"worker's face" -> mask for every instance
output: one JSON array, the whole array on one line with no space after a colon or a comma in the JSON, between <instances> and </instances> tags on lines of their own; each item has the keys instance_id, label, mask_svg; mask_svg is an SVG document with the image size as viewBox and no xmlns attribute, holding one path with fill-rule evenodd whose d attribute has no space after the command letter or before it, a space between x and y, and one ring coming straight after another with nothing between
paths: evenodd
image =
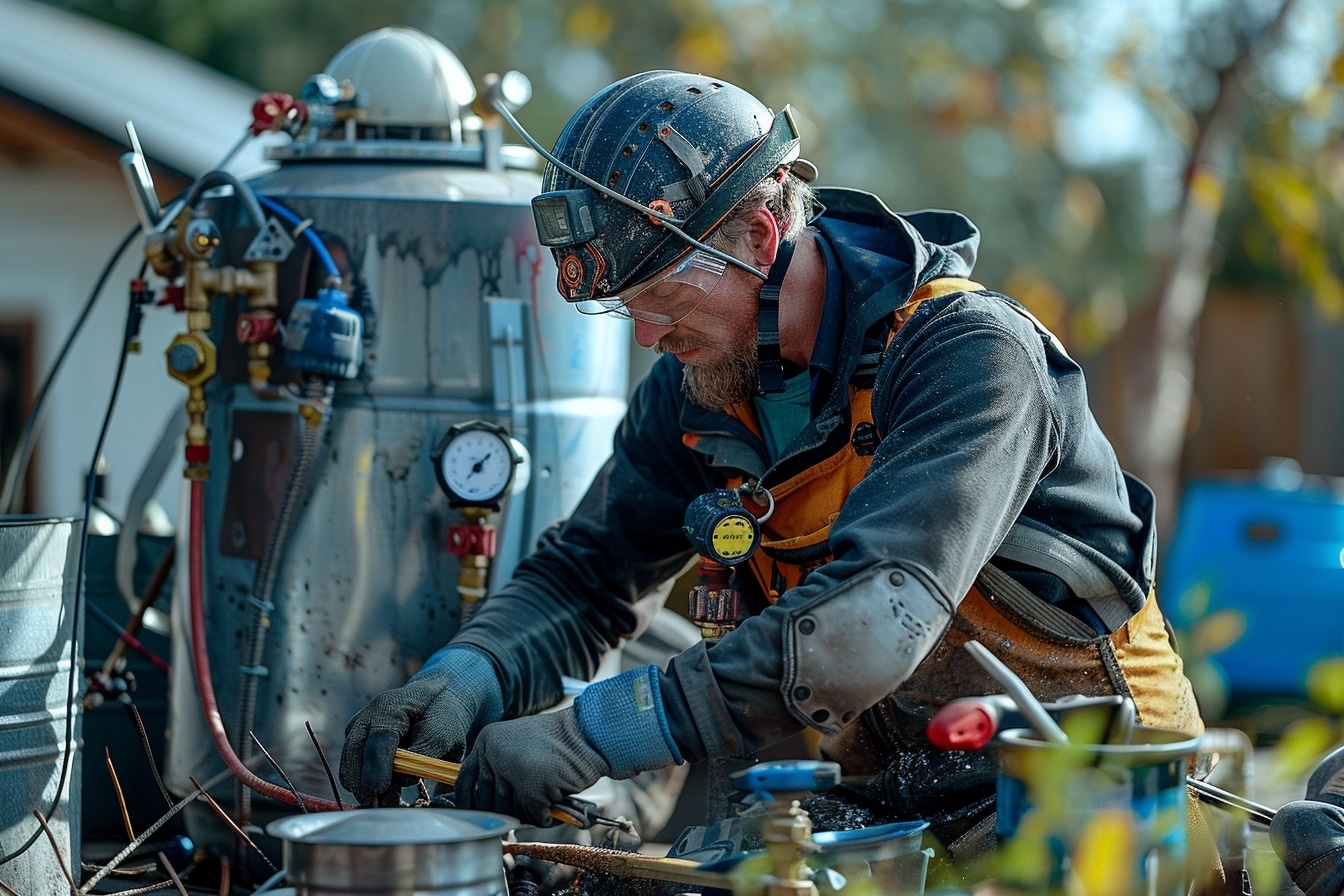
<instances>
[{"instance_id":1,"label":"worker's face","mask_svg":"<svg viewBox=\"0 0 1344 896\"><path fill-rule=\"evenodd\" d=\"M694 403L716 410L751 398L757 390L757 297L762 281L734 266L727 266L708 292L687 284L654 296L654 289L634 298L629 305L638 344L675 356L684 363L684 390Z\"/></svg>"}]
</instances>

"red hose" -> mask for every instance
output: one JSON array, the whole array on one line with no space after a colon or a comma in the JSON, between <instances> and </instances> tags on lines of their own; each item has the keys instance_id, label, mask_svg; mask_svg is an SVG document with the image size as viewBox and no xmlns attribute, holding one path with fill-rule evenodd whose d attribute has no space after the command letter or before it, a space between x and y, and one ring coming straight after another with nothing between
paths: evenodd
<instances>
[{"instance_id":1,"label":"red hose","mask_svg":"<svg viewBox=\"0 0 1344 896\"><path fill-rule=\"evenodd\" d=\"M206 719L217 750L235 777L260 794L284 803L297 806L301 797L303 807L309 811L334 811L343 808L335 802L303 794L296 796L294 792L259 777L246 767L234 752L225 729L214 692L206 644L202 565L203 502L204 482L193 480L190 484L189 580L193 658L197 685Z\"/></svg>"}]
</instances>

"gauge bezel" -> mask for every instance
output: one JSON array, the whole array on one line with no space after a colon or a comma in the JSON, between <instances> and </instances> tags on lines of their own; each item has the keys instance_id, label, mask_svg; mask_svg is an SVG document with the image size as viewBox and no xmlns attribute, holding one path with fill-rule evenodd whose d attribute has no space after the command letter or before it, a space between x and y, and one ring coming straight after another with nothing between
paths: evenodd
<instances>
[{"instance_id":1,"label":"gauge bezel","mask_svg":"<svg viewBox=\"0 0 1344 896\"><path fill-rule=\"evenodd\" d=\"M436 480L448 498L450 507L480 507L498 511L501 501L509 492L522 459L514 448L511 436L503 426L483 420L473 420L451 426L439 440L431 454ZM474 432L482 432L497 441L509 459L507 475L497 490L485 497L471 497L463 494L450 482L444 467L445 456L452 445L463 436Z\"/></svg>"}]
</instances>

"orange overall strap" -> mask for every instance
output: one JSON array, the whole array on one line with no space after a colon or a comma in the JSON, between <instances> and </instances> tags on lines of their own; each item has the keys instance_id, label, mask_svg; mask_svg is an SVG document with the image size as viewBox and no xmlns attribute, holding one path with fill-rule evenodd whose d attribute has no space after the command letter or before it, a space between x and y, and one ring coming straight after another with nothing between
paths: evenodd
<instances>
[{"instance_id":1,"label":"orange overall strap","mask_svg":"<svg viewBox=\"0 0 1344 896\"><path fill-rule=\"evenodd\" d=\"M872 450L857 451L855 445L861 443L873 448L876 444L858 436L861 429L875 434L870 409L871 387L849 384L851 441L835 454L781 482L770 482L774 509L770 522L763 526L762 550L757 551L748 565L769 601L774 602L785 590L798 586L808 571L831 559L824 549L831 525L849 494L865 474L872 459ZM922 301L956 292L984 289L980 284L961 278L937 278L921 286L892 315L888 343ZM727 413L761 436L753 402L745 401L726 408ZM729 479L728 487L735 488L743 484L740 476Z\"/></svg>"},{"instance_id":2,"label":"orange overall strap","mask_svg":"<svg viewBox=\"0 0 1344 896\"><path fill-rule=\"evenodd\" d=\"M920 305L926 300L957 292L972 292L986 290L982 284L965 278L950 277L932 279L917 288L903 305L895 311L895 326L890 335L893 336Z\"/></svg>"}]
</instances>

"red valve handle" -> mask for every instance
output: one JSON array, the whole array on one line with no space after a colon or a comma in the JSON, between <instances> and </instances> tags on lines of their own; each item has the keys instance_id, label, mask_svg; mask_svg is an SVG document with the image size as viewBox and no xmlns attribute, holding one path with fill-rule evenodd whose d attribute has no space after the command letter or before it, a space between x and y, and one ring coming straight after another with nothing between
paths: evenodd
<instances>
[{"instance_id":1,"label":"red valve handle","mask_svg":"<svg viewBox=\"0 0 1344 896\"><path fill-rule=\"evenodd\" d=\"M997 729L1000 713L993 704L972 699L958 699L949 703L939 710L929 722L926 729L928 739L937 747L947 750L973 751L981 749L993 738Z\"/></svg>"},{"instance_id":2,"label":"red valve handle","mask_svg":"<svg viewBox=\"0 0 1344 896\"><path fill-rule=\"evenodd\" d=\"M254 137L269 131L282 131L294 135L300 131L307 120L307 109L304 103L287 94L276 92L267 92L257 99L252 108L252 123L249 128Z\"/></svg>"}]
</instances>

